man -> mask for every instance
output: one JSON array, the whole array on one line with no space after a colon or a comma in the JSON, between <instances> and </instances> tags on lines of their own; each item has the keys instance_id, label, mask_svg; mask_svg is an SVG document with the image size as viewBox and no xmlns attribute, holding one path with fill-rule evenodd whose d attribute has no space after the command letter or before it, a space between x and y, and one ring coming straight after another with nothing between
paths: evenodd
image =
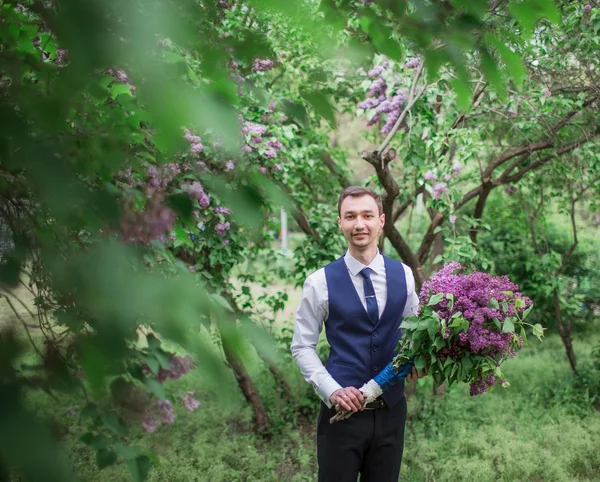
<instances>
[{"instance_id":1,"label":"man","mask_svg":"<svg viewBox=\"0 0 600 482\"><path fill-rule=\"evenodd\" d=\"M318 423L317 444L320 482L356 482L359 473L363 482L397 482L403 450L406 403L403 392L404 382L398 382L377 400L364 407L362 393L357 389L374 376L392 360L400 335L399 325L404 317L415 313L418 303L413 274L409 268L398 261L382 256L378 251L377 242L385 221L380 197L371 190L352 185L341 193L338 203L338 224L348 242L346 255L310 275L305 281L302 299L297 312L295 329L291 348L293 356L307 382L311 383L322 401ZM324 323L331 350L326 367L321 363L315 348ZM331 425L328 419L335 414L335 405L356 412L348 419ZM414 368L407 381L415 380L421 376Z\"/></svg>"}]
</instances>

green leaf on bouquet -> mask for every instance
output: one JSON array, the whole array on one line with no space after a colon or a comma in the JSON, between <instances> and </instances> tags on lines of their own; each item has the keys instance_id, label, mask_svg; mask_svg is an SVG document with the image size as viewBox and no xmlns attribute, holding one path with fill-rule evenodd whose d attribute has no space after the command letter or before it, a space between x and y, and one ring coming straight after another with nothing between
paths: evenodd
<instances>
[{"instance_id":1,"label":"green leaf on bouquet","mask_svg":"<svg viewBox=\"0 0 600 482\"><path fill-rule=\"evenodd\" d=\"M400 326L401 329L409 329L413 327L414 326L414 322L410 320L403 320Z\"/></svg>"},{"instance_id":2,"label":"green leaf on bouquet","mask_svg":"<svg viewBox=\"0 0 600 482\"><path fill-rule=\"evenodd\" d=\"M544 332L545 328L543 328L541 324L537 323L539 324L534 325L533 330L533 334L541 341L543 341L542 338L544 336Z\"/></svg>"},{"instance_id":3,"label":"green leaf on bouquet","mask_svg":"<svg viewBox=\"0 0 600 482\"><path fill-rule=\"evenodd\" d=\"M433 306L438 304L439 303L443 300L445 295L443 293L439 293L434 295L430 298L430 299L427 305L429 306Z\"/></svg>"},{"instance_id":4,"label":"green leaf on bouquet","mask_svg":"<svg viewBox=\"0 0 600 482\"><path fill-rule=\"evenodd\" d=\"M496 309L499 309L499 304L497 300L492 298L493 299L490 299L488 303L488 307Z\"/></svg>"},{"instance_id":5,"label":"green leaf on bouquet","mask_svg":"<svg viewBox=\"0 0 600 482\"><path fill-rule=\"evenodd\" d=\"M473 366L473 361L470 356L466 356L462 359L461 364L465 372L469 372L472 370Z\"/></svg>"},{"instance_id":6,"label":"green leaf on bouquet","mask_svg":"<svg viewBox=\"0 0 600 482\"><path fill-rule=\"evenodd\" d=\"M533 307L533 304L532 304L523 312L522 316L522 320L525 320L529 314Z\"/></svg>"},{"instance_id":7,"label":"green leaf on bouquet","mask_svg":"<svg viewBox=\"0 0 600 482\"><path fill-rule=\"evenodd\" d=\"M464 317L460 316L459 315L452 323L451 328L456 330L459 332L465 332L468 330L469 326L469 322Z\"/></svg>"},{"instance_id":8,"label":"green leaf on bouquet","mask_svg":"<svg viewBox=\"0 0 600 482\"><path fill-rule=\"evenodd\" d=\"M525 345L527 343L527 339L526 334L524 327L521 326L520 329L520 333L521 337Z\"/></svg>"},{"instance_id":9,"label":"green leaf on bouquet","mask_svg":"<svg viewBox=\"0 0 600 482\"><path fill-rule=\"evenodd\" d=\"M440 336L441 337L437 337L434 342L434 346L439 349L443 348L446 344L444 339Z\"/></svg>"},{"instance_id":10,"label":"green leaf on bouquet","mask_svg":"<svg viewBox=\"0 0 600 482\"><path fill-rule=\"evenodd\" d=\"M514 292L512 291L501 291L501 293L512 297L514 294Z\"/></svg>"},{"instance_id":11,"label":"green leaf on bouquet","mask_svg":"<svg viewBox=\"0 0 600 482\"><path fill-rule=\"evenodd\" d=\"M525 307L525 301L521 298L517 298L515 301L515 308L521 308Z\"/></svg>"},{"instance_id":12,"label":"green leaf on bouquet","mask_svg":"<svg viewBox=\"0 0 600 482\"><path fill-rule=\"evenodd\" d=\"M432 339L437 332L439 328L439 323L437 319L431 318L428 323L428 325L427 330L430 337ZM445 320L442 320L443 323L445 323Z\"/></svg>"},{"instance_id":13,"label":"green leaf on bouquet","mask_svg":"<svg viewBox=\"0 0 600 482\"><path fill-rule=\"evenodd\" d=\"M501 323L500 322L497 318L493 318L492 320L498 329L502 329Z\"/></svg>"},{"instance_id":14,"label":"green leaf on bouquet","mask_svg":"<svg viewBox=\"0 0 600 482\"><path fill-rule=\"evenodd\" d=\"M504 321L502 329L502 332L507 333L513 333L515 329L513 318L509 317L507 317Z\"/></svg>"},{"instance_id":15,"label":"green leaf on bouquet","mask_svg":"<svg viewBox=\"0 0 600 482\"><path fill-rule=\"evenodd\" d=\"M422 371L424 368L426 364L426 362L425 358L421 356L417 356L414 362L414 365L417 370L418 371Z\"/></svg>"}]
</instances>

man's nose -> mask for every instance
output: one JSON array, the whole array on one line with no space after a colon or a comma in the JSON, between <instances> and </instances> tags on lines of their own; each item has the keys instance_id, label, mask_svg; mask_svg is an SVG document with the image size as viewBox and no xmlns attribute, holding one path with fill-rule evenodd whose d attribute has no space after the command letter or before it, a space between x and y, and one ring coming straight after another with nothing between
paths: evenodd
<instances>
[{"instance_id":1,"label":"man's nose","mask_svg":"<svg viewBox=\"0 0 600 482\"><path fill-rule=\"evenodd\" d=\"M357 217L355 225L356 228L362 228L364 225L363 219L359 216L360 217Z\"/></svg>"}]
</instances>

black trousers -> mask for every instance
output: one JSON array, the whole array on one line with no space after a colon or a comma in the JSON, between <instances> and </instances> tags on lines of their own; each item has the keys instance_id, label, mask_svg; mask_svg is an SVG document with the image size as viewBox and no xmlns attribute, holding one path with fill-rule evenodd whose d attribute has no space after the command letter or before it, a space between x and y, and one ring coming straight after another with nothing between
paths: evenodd
<instances>
[{"instance_id":1,"label":"black trousers","mask_svg":"<svg viewBox=\"0 0 600 482\"><path fill-rule=\"evenodd\" d=\"M329 419L336 411L322 403L318 421L317 438L317 446L319 469L318 482L356 482L360 473L360 482L398 482L403 451L406 414L406 400L403 396L396 406L358 412L346 420L330 424Z\"/></svg>"}]
</instances>

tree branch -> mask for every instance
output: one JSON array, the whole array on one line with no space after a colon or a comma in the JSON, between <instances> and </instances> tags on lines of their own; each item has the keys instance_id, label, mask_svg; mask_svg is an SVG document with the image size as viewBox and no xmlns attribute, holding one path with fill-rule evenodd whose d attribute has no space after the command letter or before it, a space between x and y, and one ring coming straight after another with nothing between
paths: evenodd
<instances>
[{"instance_id":1,"label":"tree branch","mask_svg":"<svg viewBox=\"0 0 600 482\"><path fill-rule=\"evenodd\" d=\"M344 175L338 167L331 155L325 151L321 152L321 157L325 163L330 172L337 178L340 184L344 189L350 186L350 182Z\"/></svg>"}]
</instances>

